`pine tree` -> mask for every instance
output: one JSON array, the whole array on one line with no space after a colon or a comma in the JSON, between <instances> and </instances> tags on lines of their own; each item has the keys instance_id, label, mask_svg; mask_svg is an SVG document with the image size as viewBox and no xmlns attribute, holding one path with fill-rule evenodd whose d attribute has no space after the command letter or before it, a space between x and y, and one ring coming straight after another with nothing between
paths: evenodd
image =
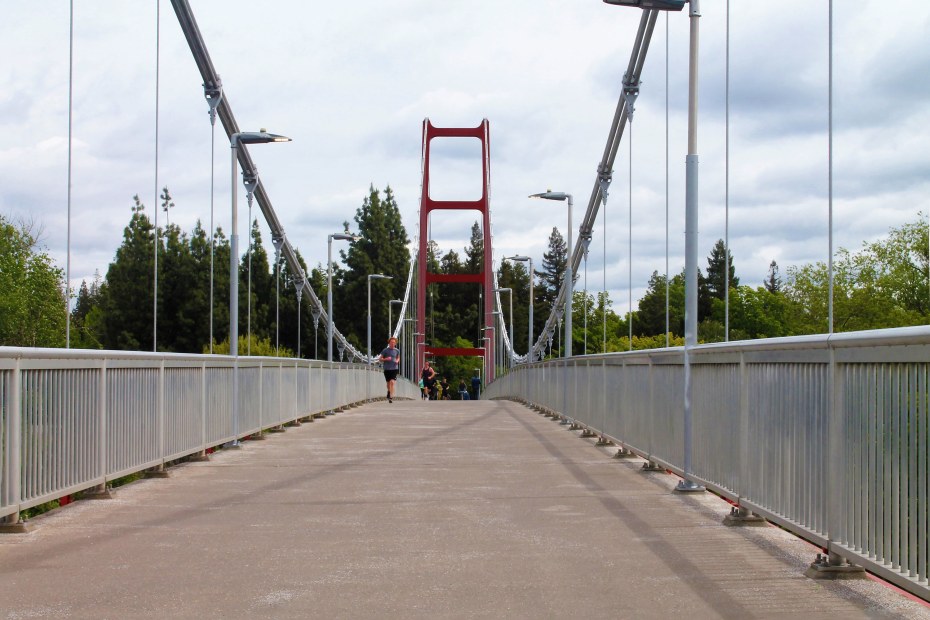
<instances>
[{"instance_id":1,"label":"pine tree","mask_svg":"<svg viewBox=\"0 0 930 620\"><path fill-rule=\"evenodd\" d=\"M476 220L472 225L469 245L465 250L465 273L478 273L482 271L484 262L484 239L481 227Z\"/></svg>"},{"instance_id":2,"label":"pine tree","mask_svg":"<svg viewBox=\"0 0 930 620\"><path fill-rule=\"evenodd\" d=\"M268 254L263 245L261 233L257 220L253 220L251 227L251 258L249 262L248 251L241 259L239 273L239 333L244 335L248 333L249 323L249 280L251 271L251 332L254 338L269 339L274 343L274 321L275 283L270 264Z\"/></svg>"},{"instance_id":3,"label":"pine tree","mask_svg":"<svg viewBox=\"0 0 930 620\"><path fill-rule=\"evenodd\" d=\"M775 293L779 292L782 286L782 280L779 274L779 268L776 261L772 260L770 264L764 285L767 291L771 293Z\"/></svg>"},{"instance_id":4,"label":"pine tree","mask_svg":"<svg viewBox=\"0 0 930 620\"><path fill-rule=\"evenodd\" d=\"M106 349L129 350L151 350L153 333L153 263L154 227L144 212L145 206L135 194L130 222L124 230L123 241L108 268L106 294L102 296L101 305L104 311L104 345Z\"/></svg>"},{"instance_id":5,"label":"pine tree","mask_svg":"<svg viewBox=\"0 0 930 620\"><path fill-rule=\"evenodd\" d=\"M540 334L548 317L551 313L567 268L567 245L561 233L554 227L549 237L548 244L548 250L543 254L542 269L534 272L539 279L535 291L536 296L534 312L535 319L534 334Z\"/></svg>"},{"instance_id":6,"label":"pine tree","mask_svg":"<svg viewBox=\"0 0 930 620\"><path fill-rule=\"evenodd\" d=\"M387 341L386 322L389 300L401 297L404 293L410 262L408 248L409 240L392 189L387 185L383 195L371 185L361 207L356 212L354 219L361 239L351 244L348 251L341 251L347 269L339 274L343 281L334 291L336 320L338 327L354 345L363 350L367 342L367 295L368 275L376 273L392 276L391 280L373 280L371 284L372 336L372 348L377 349ZM339 312L339 308L353 308L353 312Z\"/></svg>"},{"instance_id":7,"label":"pine tree","mask_svg":"<svg viewBox=\"0 0 930 620\"><path fill-rule=\"evenodd\" d=\"M721 238L715 244L708 258L708 264L706 281L708 290L711 296L721 300L725 298L727 286L727 275L729 275L729 288L735 288L739 286L739 279L734 273L732 253L728 252L724 242Z\"/></svg>"}]
</instances>

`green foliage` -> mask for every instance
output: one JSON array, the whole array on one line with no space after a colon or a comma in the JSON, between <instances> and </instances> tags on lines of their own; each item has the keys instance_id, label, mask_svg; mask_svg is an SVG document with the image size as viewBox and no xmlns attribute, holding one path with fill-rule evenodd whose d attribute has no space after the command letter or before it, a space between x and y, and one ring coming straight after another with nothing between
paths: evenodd
<instances>
[{"instance_id":1,"label":"green foliage","mask_svg":"<svg viewBox=\"0 0 930 620\"><path fill-rule=\"evenodd\" d=\"M86 281L82 281L71 318L71 344L72 348L97 349L103 348L104 329L103 318L103 312L100 305L105 285L98 271L89 287Z\"/></svg>"},{"instance_id":2,"label":"green foliage","mask_svg":"<svg viewBox=\"0 0 930 620\"><path fill-rule=\"evenodd\" d=\"M60 347L64 345L66 306L63 292L65 285L62 270L54 265L48 253L40 248L30 226L23 224L15 225L0 215L0 345L31 347Z\"/></svg>"},{"instance_id":3,"label":"green foliage","mask_svg":"<svg viewBox=\"0 0 930 620\"><path fill-rule=\"evenodd\" d=\"M334 271L334 314L337 326L351 343L362 351L367 347L368 275L377 273L392 276L391 280L379 279L371 281L372 348L376 349L387 340L388 301L402 297L405 290L410 261L407 246L409 242L393 192L389 186L384 189L384 196L372 185L362 205L356 212L355 219L361 239L350 244L348 252L340 250L347 268Z\"/></svg>"},{"instance_id":4,"label":"green foliage","mask_svg":"<svg viewBox=\"0 0 930 620\"><path fill-rule=\"evenodd\" d=\"M144 212L145 206L136 194L131 210L132 215L123 235L123 241L107 271L107 285L100 304L103 310L104 347L108 349L133 350L152 350L153 314L154 227Z\"/></svg>"},{"instance_id":5,"label":"green foliage","mask_svg":"<svg viewBox=\"0 0 930 620\"><path fill-rule=\"evenodd\" d=\"M461 356L437 357L433 362L433 366L439 378L446 377L452 387L453 394L457 394L457 387L460 380L464 379L470 387L470 381L476 369L482 368L483 362L482 358ZM466 348L474 346L467 338L456 337L449 346Z\"/></svg>"},{"instance_id":6,"label":"green foliage","mask_svg":"<svg viewBox=\"0 0 930 620\"><path fill-rule=\"evenodd\" d=\"M259 337L252 333L251 340L251 349L250 353L252 357L282 357L293 358L297 356L293 351L285 347L276 348L275 343L266 337ZM230 350L228 337L221 342L214 342L213 353L219 355L228 355ZM249 350L250 340L248 335L240 335L238 339L238 351L240 356L244 356ZM209 345L205 345L203 349L202 353L209 353Z\"/></svg>"}]
</instances>

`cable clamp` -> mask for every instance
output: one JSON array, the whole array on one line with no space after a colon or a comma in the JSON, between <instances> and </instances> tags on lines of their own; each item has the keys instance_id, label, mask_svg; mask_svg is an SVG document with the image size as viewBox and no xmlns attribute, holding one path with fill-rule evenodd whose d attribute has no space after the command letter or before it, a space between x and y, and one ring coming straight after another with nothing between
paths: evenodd
<instances>
[{"instance_id":1,"label":"cable clamp","mask_svg":"<svg viewBox=\"0 0 930 620\"><path fill-rule=\"evenodd\" d=\"M627 117L629 122L632 123L635 109L635 102L639 94L641 82L628 78L628 74L624 74L623 85L623 96L627 106Z\"/></svg>"}]
</instances>

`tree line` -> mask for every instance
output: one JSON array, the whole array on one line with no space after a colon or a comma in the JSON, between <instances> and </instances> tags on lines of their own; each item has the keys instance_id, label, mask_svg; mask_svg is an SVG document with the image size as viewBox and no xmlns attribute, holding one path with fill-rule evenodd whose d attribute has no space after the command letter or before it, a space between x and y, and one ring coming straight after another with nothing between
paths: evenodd
<instances>
[{"instance_id":1,"label":"tree line","mask_svg":"<svg viewBox=\"0 0 930 620\"><path fill-rule=\"evenodd\" d=\"M199 223L188 233L171 223L157 231L137 195L130 204L130 218L106 275L80 285L71 313L71 347L199 353L228 351L229 242L220 226L210 233ZM711 343L727 338L725 300L729 296L729 340L823 333L828 329L828 267L822 262L788 267L783 274L774 260L762 286L741 285L737 266L721 239L715 242L699 275L698 340ZM855 250L840 249L834 259L834 330L849 331L930 323L930 291L928 287L928 234L926 218L920 213L914 221L891 229L886 237ZM379 190L372 186L353 217L359 240L342 246L333 271L334 313L337 325L355 347L364 352L367 336L367 275L373 272L394 277L372 281L372 344L376 353L387 339L387 303L404 295L409 265L409 238L391 187ZM14 222L0 215L0 345L61 347L65 345L64 274L39 243L40 232L32 222ZM298 305L292 269L265 247L257 222L252 221L249 230L250 249L239 258L239 332L243 339L251 330L252 340L240 342L240 351L255 354L297 355L326 358L325 324L315 323L308 294L302 299L298 342ZM617 313L605 292L575 290L573 302L573 351L593 353L681 344L684 324L684 272L667 276L654 271L636 311ZM479 312L485 292L476 284L441 283L427 289L427 341L436 346L480 347L485 334ZM566 243L560 230L553 228L539 268L534 270L534 340L540 334L558 292L567 263ZM513 331L517 353L526 352L530 277L524 262L504 261L496 266L499 286L513 289ZM476 221L466 248L442 250L434 241L429 242L428 270L439 273L477 273L483 269L483 234ZM298 252L298 260L318 298L326 300L326 268L321 263L309 270ZM450 359L439 364L450 379L470 376L474 361ZM158 252L158 322L155 330L154 249ZM213 328L210 332L210 249L213 244ZM561 335L555 334L545 354L559 356ZM167 211L174 203L166 187L159 207ZM502 294L505 315L509 313L508 298ZM666 302L670 311L666 336Z\"/></svg>"}]
</instances>

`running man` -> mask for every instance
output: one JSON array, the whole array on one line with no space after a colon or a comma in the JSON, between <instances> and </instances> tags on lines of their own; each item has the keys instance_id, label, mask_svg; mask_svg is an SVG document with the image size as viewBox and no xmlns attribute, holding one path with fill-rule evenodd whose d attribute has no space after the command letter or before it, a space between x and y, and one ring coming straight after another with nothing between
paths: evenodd
<instances>
[{"instance_id":1,"label":"running man","mask_svg":"<svg viewBox=\"0 0 930 620\"><path fill-rule=\"evenodd\" d=\"M389 337L388 346L381 352L379 360L383 363L383 369L386 382L387 392L387 396L389 403L393 402L396 378L397 378L400 360L400 351L397 347L397 339L394 337Z\"/></svg>"}]
</instances>

